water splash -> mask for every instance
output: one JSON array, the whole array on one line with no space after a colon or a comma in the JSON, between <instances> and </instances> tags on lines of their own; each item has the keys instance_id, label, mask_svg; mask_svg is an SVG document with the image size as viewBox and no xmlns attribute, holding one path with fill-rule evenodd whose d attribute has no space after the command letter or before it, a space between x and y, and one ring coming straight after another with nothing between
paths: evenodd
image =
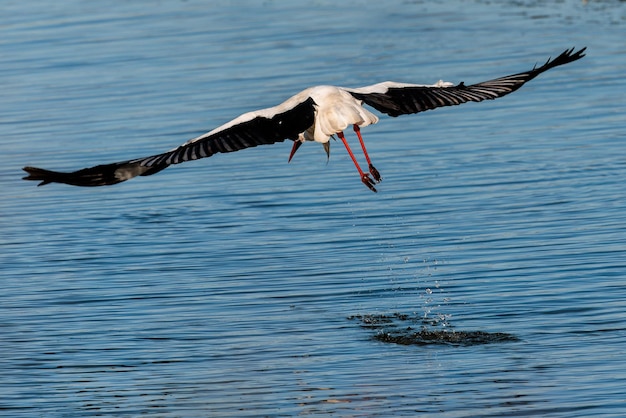
<instances>
[{"instance_id":1,"label":"water splash","mask_svg":"<svg viewBox=\"0 0 626 418\"><path fill-rule=\"evenodd\" d=\"M433 344L461 346L469 346L505 342L520 341L517 337L511 334L499 332L488 332L477 330L467 331L454 329L447 318L434 317L426 318L416 313L410 314L396 312L388 314L374 314L354 315L347 318L351 320L355 320L361 322L361 327L375 331L372 338L378 341L406 345L429 345ZM445 327L441 324L445 322Z\"/></svg>"}]
</instances>

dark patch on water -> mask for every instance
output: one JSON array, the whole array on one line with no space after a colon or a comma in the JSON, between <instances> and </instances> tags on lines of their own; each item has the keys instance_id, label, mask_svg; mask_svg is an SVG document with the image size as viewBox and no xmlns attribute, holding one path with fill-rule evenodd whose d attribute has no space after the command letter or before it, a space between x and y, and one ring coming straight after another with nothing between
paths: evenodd
<instances>
[{"instance_id":1,"label":"dark patch on water","mask_svg":"<svg viewBox=\"0 0 626 418\"><path fill-rule=\"evenodd\" d=\"M468 346L506 342L519 341L519 338L511 334L499 332L488 332L476 330L470 331L455 330L448 321L443 323L436 319L423 317L416 314L412 315L400 313L393 313L389 314L376 314L354 315L347 318L351 320L356 320L360 322L362 327L376 331L372 338L378 341L406 345L429 345L433 344L463 346Z\"/></svg>"}]
</instances>

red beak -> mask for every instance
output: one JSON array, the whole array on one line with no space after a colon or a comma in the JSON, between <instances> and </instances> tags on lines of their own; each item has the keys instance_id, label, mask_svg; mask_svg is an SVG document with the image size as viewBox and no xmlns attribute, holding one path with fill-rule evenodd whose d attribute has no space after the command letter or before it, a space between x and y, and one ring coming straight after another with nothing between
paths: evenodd
<instances>
[{"instance_id":1,"label":"red beak","mask_svg":"<svg viewBox=\"0 0 626 418\"><path fill-rule=\"evenodd\" d=\"M302 144L303 142L299 140L295 140L289 157L288 162L290 162L293 157L298 149Z\"/></svg>"}]
</instances>

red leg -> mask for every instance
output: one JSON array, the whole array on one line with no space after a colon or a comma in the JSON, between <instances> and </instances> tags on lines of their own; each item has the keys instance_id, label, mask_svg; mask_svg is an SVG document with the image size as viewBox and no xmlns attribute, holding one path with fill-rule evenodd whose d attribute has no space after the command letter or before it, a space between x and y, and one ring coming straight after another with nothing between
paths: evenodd
<instances>
[{"instance_id":1,"label":"red leg","mask_svg":"<svg viewBox=\"0 0 626 418\"><path fill-rule=\"evenodd\" d=\"M363 172L358 163L343 133L344 132L338 132L337 135L341 140L345 146L347 151L351 158L361 177L361 181L372 191L377 192L374 186L374 182L369 176L369 174Z\"/></svg>"},{"instance_id":2,"label":"red leg","mask_svg":"<svg viewBox=\"0 0 626 418\"><path fill-rule=\"evenodd\" d=\"M376 168L372 164L368 154L363 140L361 135L359 126L354 123L353 128L358 138L367 162L369 171L372 175L375 181L378 182L382 181L380 174Z\"/></svg>"}]
</instances>

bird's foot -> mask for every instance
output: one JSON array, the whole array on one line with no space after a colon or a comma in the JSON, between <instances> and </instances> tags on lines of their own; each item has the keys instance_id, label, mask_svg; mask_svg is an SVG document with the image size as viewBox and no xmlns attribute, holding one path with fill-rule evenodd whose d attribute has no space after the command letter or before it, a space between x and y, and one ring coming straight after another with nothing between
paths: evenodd
<instances>
[{"instance_id":1,"label":"bird's foot","mask_svg":"<svg viewBox=\"0 0 626 418\"><path fill-rule=\"evenodd\" d=\"M368 175L370 174L363 173L361 177L361 181L371 190L374 192L377 192L376 188L374 187L375 183L373 179Z\"/></svg>"},{"instance_id":2,"label":"bird's foot","mask_svg":"<svg viewBox=\"0 0 626 418\"><path fill-rule=\"evenodd\" d=\"M374 179L376 183L380 183L382 180L382 178L378 170L370 163L369 166L369 171Z\"/></svg>"}]
</instances>

